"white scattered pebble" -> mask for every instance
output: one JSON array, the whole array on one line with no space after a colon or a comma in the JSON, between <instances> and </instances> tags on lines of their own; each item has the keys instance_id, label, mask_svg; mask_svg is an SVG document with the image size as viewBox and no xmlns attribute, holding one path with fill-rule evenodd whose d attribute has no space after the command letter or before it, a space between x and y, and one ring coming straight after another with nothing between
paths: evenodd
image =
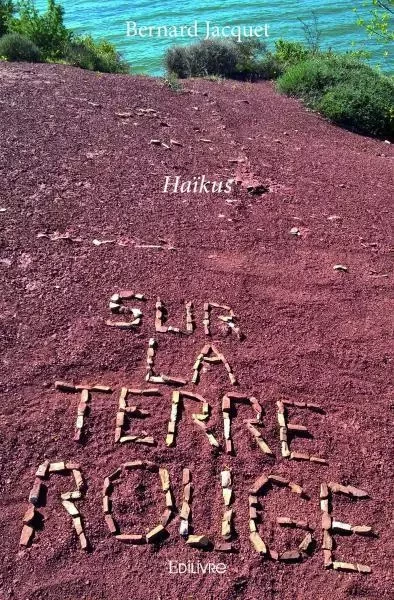
<instances>
[{"instance_id":1,"label":"white scattered pebble","mask_svg":"<svg viewBox=\"0 0 394 600\"><path fill-rule=\"evenodd\" d=\"M117 241L115 240L103 240L101 241L97 239L94 239L92 243L96 246L101 246L99 245L106 244L114 243Z\"/></svg>"}]
</instances>

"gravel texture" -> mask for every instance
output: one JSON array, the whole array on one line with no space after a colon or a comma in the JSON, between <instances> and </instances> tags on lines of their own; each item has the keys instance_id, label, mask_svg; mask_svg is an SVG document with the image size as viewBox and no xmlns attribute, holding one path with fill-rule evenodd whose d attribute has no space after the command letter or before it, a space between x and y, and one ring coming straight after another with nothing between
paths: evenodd
<instances>
[{"instance_id":1,"label":"gravel texture","mask_svg":"<svg viewBox=\"0 0 394 600\"><path fill-rule=\"evenodd\" d=\"M189 81L181 94L171 90L159 80L95 74L61 66L0 63L0 209L1 310L1 367L0 600L112 600L129 597L139 600L260 600L392 599L391 558L393 534L390 525L392 502L392 365L393 153L391 145L343 131L304 109L298 101L279 96L272 85ZM190 420L196 403L186 401L175 448L166 448L164 441L170 412L171 388L159 385L163 395L134 401L153 415L131 425L156 437L157 447L113 443L119 388L143 385L148 338L157 338L156 371L191 380L193 363L206 340L202 325L203 303L212 300L233 307L246 338L241 341L213 316L212 340L229 361L239 382L237 389L257 397L265 409L263 435L276 456L268 458L259 451L242 420L254 416L240 403L233 420L234 457L212 451L202 431ZM223 554L188 548L178 534L178 517L168 527L170 537L161 544L130 547L112 538L104 520L100 499L104 477L122 463L139 457L167 467L179 508L183 466L192 469L194 492L192 507L194 530L218 543L223 506L219 472L226 466L232 467L237 553ZM31 548L19 550L19 538L35 471L43 459L79 461L88 486L85 497L78 503L92 550L83 552L58 495L73 488L70 477L50 476L42 530L36 532ZM314 524L315 550L299 564L284 564L259 557L248 542L248 488L263 472L283 475L305 487L309 501L276 487L264 498L260 533L268 545L281 553L298 547L306 532L277 527L276 517L286 516ZM369 491L371 499L356 501L335 494L333 510L336 520L374 527L380 537L336 536L336 559L371 565L370 576L324 570L318 486L325 480L354 485ZM114 492L114 513L124 532L145 533L158 523L165 506L157 474L132 473ZM278 398L318 403L326 414L290 408L291 422L308 425L312 439L298 437L290 444L295 450L327 457L328 467L281 459L275 404ZM122 331L107 327L109 296L124 288L145 294L143 325L136 331ZM57 380L112 385L113 395L94 394L82 444L73 441L78 398L53 389ZM212 404L211 426L222 444L221 397L232 388L225 369L211 364L194 388ZM166 175L187 179L203 175L212 180L238 179L232 194L163 194ZM194 335L155 334L154 318L157 295L167 306L170 325L184 327L184 301L194 301L197 326ZM226 563L226 575L169 575L168 561ZM248 186L262 186L257 194L249 193ZM152 139L166 143L170 148L150 143ZM95 246L93 239L111 242Z\"/></svg>"}]
</instances>

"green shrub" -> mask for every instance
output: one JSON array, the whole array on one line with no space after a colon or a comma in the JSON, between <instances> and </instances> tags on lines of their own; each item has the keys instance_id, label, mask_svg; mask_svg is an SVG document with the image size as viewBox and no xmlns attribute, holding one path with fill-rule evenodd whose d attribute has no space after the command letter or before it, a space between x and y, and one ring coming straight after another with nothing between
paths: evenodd
<instances>
[{"instance_id":1,"label":"green shrub","mask_svg":"<svg viewBox=\"0 0 394 600\"><path fill-rule=\"evenodd\" d=\"M181 79L187 78L191 76L191 69L189 59L189 54L188 47L182 46L173 46L168 49L165 55L165 65L168 73L173 74L177 77Z\"/></svg>"},{"instance_id":2,"label":"green shrub","mask_svg":"<svg viewBox=\"0 0 394 600\"><path fill-rule=\"evenodd\" d=\"M41 14L36 8L34 0L19 0L17 7L18 11L16 16L12 17L14 9L12 0L0 0L0 36L5 26L11 32L20 36L14 39L14 45L21 45L23 39L25 53L31 54L32 58L22 58L26 60L37 60L37 49L42 59L47 62L53 62L68 63L86 69L104 72L119 73L129 73L129 67L121 58L112 44L106 41L95 42L90 36L78 37L64 25L64 8L54 0L48 0L46 12ZM26 40L30 40L31 46L27 49ZM3 51L0 55L8 56ZM21 57L13 60L22 60Z\"/></svg>"},{"instance_id":3,"label":"green shrub","mask_svg":"<svg viewBox=\"0 0 394 600\"><path fill-rule=\"evenodd\" d=\"M311 101L315 98L320 98L323 93L331 86L335 85L338 81L338 76L334 65L326 60L319 58L314 58L296 64L286 69L283 75L278 79L277 84L279 91L291 96L301 97L305 100Z\"/></svg>"},{"instance_id":4,"label":"green shrub","mask_svg":"<svg viewBox=\"0 0 394 600\"><path fill-rule=\"evenodd\" d=\"M354 59L347 56L336 55L326 56L321 55L297 64L287 69L277 82L277 86L280 91L289 95L301 98L310 106L337 123L364 134L393 137L394 83L376 70Z\"/></svg>"},{"instance_id":5,"label":"green shrub","mask_svg":"<svg viewBox=\"0 0 394 600\"><path fill-rule=\"evenodd\" d=\"M236 71L236 67L239 56L235 44L229 41L215 40L205 40L188 46L176 46L171 48L166 52L165 59L165 63L167 71L176 74L178 78L213 76L231 77Z\"/></svg>"},{"instance_id":6,"label":"green shrub","mask_svg":"<svg viewBox=\"0 0 394 600\"><path fill-rule=\"evenodd\" d=\"M14 6L12 0L0 0L0 37L8 33L9 29L9 23L11 19L14 12Z\"/></svg>"},{"instance_id":7,"label":"green shrub","mask_svg":"<svg viewBox=\"0 0 394 600\"><path fill-rule=\"evenodd\" d=\"M237 59L235 73L237 76L243 79L253 79L258 78L258 74L261 69L261 61L267 50L266 48L266 44L259 40L247 39L240 42L232 42L237 55Z\"/></svg>"},{"instance_id":8,"label":"green shrub","mask_svg":"<svg viewBox=\"0 0 394 600\"><path fill-rule=\"evenodd\" d=\"M363 79L374 79L381 77L379 73L368 66L355 59L340 55L320 55L297 64L287 69L277 83L278 89L286 94L300 97L306 100L312 100L316 98L320 98L325 91L336 85L350 81L357 83L360 77Z\"/></svg>"},{"instance_id":9,"label":"green shrub","mask_svg":"<svg viewBox=\"0 0 394 600\"><path fill-rule=\"evenodd\" d=\"M183 91L183 90L182 86L177 77L174 73L169 73L164 79L163 81L166 86L172 91L178 93Z\"/></svg>"},{"instance_id":10,"label":"green shrub","mask_svg":"<svg viewBox=\"0 0 394 600\"><path fill-rule=\"evenodd\" d=\"M0 37L0 55L9 61L15 61L40 62L40 52L36 45L27 38L16 33L10 33Z\"/></svg>"},{"instance_id":11,"label":"green shrub","mask_svg":"<svg viewBox=\"0 0 394 600\"><path fill-rule=\"evenodd\" d=\"M20 34L30 39L40 50L44 58L54 59L63 56L65 45L72 39L72 34L65 26L63 21L64 11L63 7L57 4L55 0L48 0L47 12L40 14L36 7L33 0L20 0L18 7L18 18L11 19L10 30Z\"/></svg>"},{"instance_id":12,"label":"green shrub","mask_svg":"<svg viewBox=\"0 0 394 600\"><path fill-rule=\"evenodd\" d=\"M233 43L227 41L213 40L203 40L202 42L189 46L187 54L190 66L190 75L194 77L212 75L221 75L224 77L230 77L235 72L238 59L238 54Z\"/></svg>"},{"instance_id":13,"label":"green shrub","mask_svg":"<svg viewBox=\"0 0 394 600\"><path fill-rule=\"evenodd\" d=\"M283 69L287 68L308 59L313 55L313 51L309 49L300 42L288 41L280 39L275 42L275 52L274 56Z\"/></svg>"},{"instance_id":14,"label":"green shrub","mask_svg":"<svg viewBox=\"0 0 394 600\"><path fill-rule=\"evenodd\" d=\"M165 57L165 65L168 72L174 72L178 78L197 77L205 77L211 75L246 80L276 79L288 68L316 55L317 51L309 49L299 42L288 42L284 40L277 41L275 45L275 52L270 52L263 41L255 39L245 39L240 42L233 40L204 40L188 46L174 46L167 50Z\"/></svg>"},{"instance_id":15,"label":"green shrub","mask_svg":"<svg viewBox=\"0 0 394 600\"><path fill-rule=\"evenodd\" d=\"M66 45L64 52L64 59L74 66L89 70L111 73L128 73L130 69L127 63L124 62L114 46L109 42L104 40L96 42L89 36L75 38Z\"/></svg>"},{"instance_id":16,"label":"green shrub","mask_svg":"<svg viewBox=\"0 0 394 600\"><path fill-rule=\"evenodd\" d=\"M252 80L268 80L277 79L283 72L283 68L280 62L276 58L276 56L268 52L262 59L256 61L255 70L252 74L250 78Z\"/></svg>"},{"instance_id":17,"label":"green shrub","mask_svg":"<svg viewBox=\"0 0 394 600\"><path fill-rule=\"evenodd\" d=\"M272 79L276 78L281 74L282 70L281 66L275 56L275 55L268 51L266 44L259 40L254 40L250 39L235 43L238 59L235 72L234 77L240 79L254 81L264 79Z\"/></svg>"},{"instance_id":18,"label":"green shrub","mask_svg":"<svg viewBox=\"0 0 394 600\"><path fill-rule=\"evenodd\" d=\"M96 58L95 53L90 50L82 41L73 40L73 41L66 45L64 52L65 59L70 65L93 71L96 70Z\"/></svg>"},{"instance_id":19,"label":"green shrub","mask_svg":"<svg viewBox=\"0 0 394 600\"><path fill-rule=\"evenodd\" d=\"M168 72L176 74L178 78L215 76L219 77L228 77L245 80L268 79L278 76L281 71L279 63L273 55L267 51L266 45L258 40L245 40L238 42L231 40L204 40L188 46L175 46L168 49L165 56L165 65Z\"/></svg>"},{"instance_id":20,"label":"green shrub","mask_svg":"<svg viewBox=\"0 0 394 600\"><path fill-rule=\"evenodd\" d=\"M394 86L387 85L383 82L375 82L375 86L371 84L368 88L356 87L352 84L342 84L335 87L326 92L316 106L317 110L331 120L347 128L352 129L364 134L390 138L394 137L394 115L393 111L394 101Z\"/></svg>"}]
</instances>

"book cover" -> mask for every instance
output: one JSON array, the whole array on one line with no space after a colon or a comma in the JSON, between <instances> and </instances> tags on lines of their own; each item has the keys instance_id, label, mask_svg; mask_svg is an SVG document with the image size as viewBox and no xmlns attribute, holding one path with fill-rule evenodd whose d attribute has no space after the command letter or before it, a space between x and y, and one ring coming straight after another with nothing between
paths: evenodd
<instances>
[{"instance_id":1,"label":"book cover","mask_svg":"<svg viewBox=\"0 0 394 600\"><path fill-rule=\"evenodd\" d=\"M0 600L258 600L387 599L392 598L392 529L393 251L393 184L394 94L392 52L394 2L359 2L355 13L349 2L209 2L25 1L0 0L0 191L1 347Z\"/></svg>"}]
</instances>

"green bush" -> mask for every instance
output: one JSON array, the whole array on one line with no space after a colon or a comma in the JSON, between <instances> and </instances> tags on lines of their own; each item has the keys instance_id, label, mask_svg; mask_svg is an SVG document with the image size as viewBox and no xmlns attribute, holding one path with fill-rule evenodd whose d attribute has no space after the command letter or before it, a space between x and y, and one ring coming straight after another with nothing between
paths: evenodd
<instances>
[{"instance_id":1,"label":"green bush","mask_svg":"<svg viewBox=\"0 0 394 600\"><path fill-rule=\"evenodd\" d=\"M326 89L338 83L340 77L333 63L321 58L313 58L289 67L277 81L277 87L281 92L291 96L300 97L305 100L312 101L316 98L320 98Z\"/></svg>"},{"instance_id":2,"label":"green bush","mask_svg":"<svg viewBox=\"0 0 394 600\"><path fill-rule=\"evenodd\" d=\"M235 43L238 59L235 72L234 77L240 79L254 81L264 79L272 79L276 78L281 74L282 70L281 66L274 54L268 51L266 44L259 40L254 40L250 39Z\"/></svg>"},{"instance_id":3,"label":"green bush","mask_svg":"<svg viewBox=\"0 0 394 600\"><path fill-rule=\"evenodd\" d=\"M220 75L224 77L229 77L235 72L238 59L238 54L235 47L231 42L215 40L203 40L202 42L189 46L187 52L190 68L190 76L195 77L213 75Z\"/></svg>"},{"instance_id":4,"label":"green bush","mask_svg":"<svg viewBox=\"0 0 394 600\"><path fill-rule=\"evenodd\" d=\"M249 78L253 81L258 80L268 80L277 79L283 72L283 68L281 64L271 52L267 52L265 56L257 61L256 61L255 65L255 69Z\"/></svg>"},{"instance_id":5,"label":"green bush","mask_svg":"<svg viewBox=\"0 0 394 600\"><path fill-rule=\"evenodd\" d=\"M164 84L172 91L178 93L183 91L182 85L174 73L169 73L163 80Z\"/></svg>"},{"instance_id":6,"label":"green bush","mask_svg":"<svg viewBox=\"0 0 394 600\"><path fill-rule=\"evenodd\" d=\"M320 98L324 92L338 84L345 83L351 81L357 83L360 77L363 79L375 79L381 77L379 73L368 66L355 59L344 56L338 55L327 56L321 55L296 64L286 70L277 83L278 88L281 92L308 100L312 101L316 98Z\"/></svg>"},{"instance_id":7,"label":"green bush","mask_svg":"<svg viewBox=\"0 0 394 600\"><path fill-rule=\"evenodd\" d=\"M376 70L352 58L345 56L337 55L325 56L321 55L297 64L291 67L278 79L277 86L280 92L303 99L308 105L333 121L348 128L365 134L392 137L393 133L394 99L394 85L392 81Z\"/></svg>"},{"instance_id":8,"label":"green bush","mask_svg":"<svg viewBox=\"0 0 394 600\"><path fill-rule=\"evenodd\" d=\"M167 71L175 73L179 78L196 77L202 77L212 75L252 81L264 79L276 79L289 67L304 61L318 53L297 42L288 42L282 39L276 42L274 52L270 52L264 42L256 39L245 39L240 42L233 40L204 40L188 46L174 46L167 51L165 57L165 64Z\"/></svg>"},{"instance_id":9,"label":"green bush","mask_svg":"<svg viewBox=\"0 0 394 600\"><path fill-rule=\"evenodd\" d=\"M189 59L189 52L188 47L182 46L173 46L168 49L165 55L165 65L168 73L176 75L179 79L185 79L191 76L191 69Z\"/></svg>"},{"instance_id":10,"label":"green bush","mask_svg":"<svg viewBox=\"0 0 394 600\"><path fill-rule=\"evenodd\" d=\"M313 51L309 49L299 42L288 41L280 39L275 42L275 51L274 56L283 69L284 69L306 60L313 55Z\"/></svg>"},{"instance_id":11,"label":"green bush","mask_svg":"<svg viewBox=\"0 0 394 600\"><path fill-rule=\"evenodd\" d=\"M188 46L174 46L167 51L165 57L165 62L166 68L169 73L175 73L178 78L216 76L230 77L235 74L237 63L240 57L237 51L235 44L229 41L219 40L205 40Z\"/></svg>"},{"instance_id":12,"label":"green bush","mask_svg":"<svg viewBox=\"0 0 394 600\"><path fill-rule=\"evenodd\" d=\"M245 80L268 79L278 76L281 71L279 63L273 55L268 52L265 44L257 40L245 40L238 42L231 40L204 40L188 46L175 46L168 49L165 56L165 64L167 72L176 74L178 78L216 76L223 77L228 77Z\"/></svg>"},{"instance_id":13,"label":"green bush","mask_svg":"<svg viewBox=\"0 0 394 600\"><path fill-rule=\"evenodd\" d=\"M247 39L240 42L233 42L232 44L237 56L236 66L234 74L243 79L253 79L258 78L258 74L261 69L261 61L267 50L265 44L259 40Z\"/></svg>"},{"instance_id":14,"label":"green bush","mask_svg":"<svg viewBox=\"0 0 394 600\"><path fill-rule=\"evenodd\" d=\"M387 85L383 82L376 83L367 88L355 87L351 84L341 84L327 91L316 106L317 110L331 120L347 128L352 129L364 134L390 138L394 137L394 115L393 108L394 86Z\"/></svg>"},{"instance_id":15,"label":"green bush","mask_svg":"<svg viewBox=\"0 0 394 600\"><path fill-rule=\"evenodd\" d=\"M9 23L11 19L14 12L14 6L12 0L0 0L0 37L4 35L9 32Z\"/></svg>"},{"instance_id":16,"label":"green bush","mask_svg":"<svg viewBox=\"0 0 394 600\"><path fill-rule=\"evenodd\" d=\"M128 73L130 69L127 63L123 61L113 45L109 42L104 40L96 42L89 36L75 38L66 45L64 52L64 59L74 66L89 70L111 73Z\"/></svg>"},{"instance_id":17,"label":"green bush","mask_svg":"<svg viewBox=\"0 0 394 600\"><path fill-rule=\"evenodd\" d=\"M20 0L18 7L18 18L11 19L10 30L20 34L30 39L40 50L44 59L51 59L62 58L66 44L70 42L72 38L72 34L65 26L63 21L64 11L63 7L57 4L55 0L48 0L47 12L40 14L35 5L33 0Z\"/></svg>"},{"instance_id":18,"label":"green bush","mask_svg":"<svg viewBox=\"0 0 394 600\"><path fill-rule=\"evenodd\" d=\"M27 38L16 33L11 33L5 35L0 38L0 55L9 61L15 61L40 62L40 52L36 45Z\"/></svg>"},{"instance_id":19,"label":"green bush","mask_svg":"<svg viewBox=\"0 0 394 600\"><path fill-rule=\"evenodd\" d=\"M41 14L37 9L34 0L19 0L17 7L17 15L13 18L14 6L12 0L0 0L0 35L7 29L11 33L20 36L12 38L16 51L12 53L19 58L9 58L9 60L36 60L40 57L45 61L67 63L86 69L97 71L116 73L129 73L129 66L121 58L112 44L106 41L95 42L90 36L78 37L64 25L64 8L54 0L48 0L47 11ZM8 55L4 52L0 52L0 56L5 56L8 60ZM30 46L26 46L28 40L30 40ZM17 50L20 45L21 51Z\"/></svg>"}]
</instances>

